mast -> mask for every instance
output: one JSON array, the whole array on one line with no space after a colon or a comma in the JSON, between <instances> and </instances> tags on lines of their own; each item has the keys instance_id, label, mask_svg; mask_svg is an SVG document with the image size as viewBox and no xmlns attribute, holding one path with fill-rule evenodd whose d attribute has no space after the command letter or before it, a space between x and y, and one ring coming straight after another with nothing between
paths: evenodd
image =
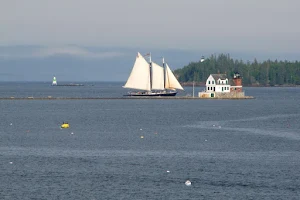
<instances>
[{"instance_id":1,"label":"mast","mask_svg":"<svg viewBox=\"0 0 300 200\"><path fill-rule=\"evenodd\" d=\"M151 51L149 54L149 63L150 77L150 91L152 91L152 75L153 77L152 72L152 66L151 55Z\"/></svg>"},{"instance_id":2,"label":"mast","mask_svg":"<svg viewBox=\"0 0 300 200\"><path fill-rule=\"evenodd\" d=\"M163 71L164 76L163 74L164 82L164 89L166 85L166 73L165 66L164 57L162 57L163 67L163 69L164 73Z\"/></svg>"}]
</instances>

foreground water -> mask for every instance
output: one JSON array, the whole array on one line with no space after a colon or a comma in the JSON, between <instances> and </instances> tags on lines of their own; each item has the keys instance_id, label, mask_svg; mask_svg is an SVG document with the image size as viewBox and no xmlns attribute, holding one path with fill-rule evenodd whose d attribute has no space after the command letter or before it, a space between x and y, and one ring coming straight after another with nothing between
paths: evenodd
<instances>
[{"instance_id":1,"label":"foreground water","mask_svg":"<svg viewBox=\"0 0 300 200\"><path fill-rule=\"evenodd\" d=\"M300 125L299 120L300 88L245 88L246 94L257 98L250 100L102 100L0 100L0 199L298 199L300 195ZM112 97L121 96L124 92L121 83L92 83L82 87L51 87L43 83L6 83L0 85L0 97L52 96L57 97ZM70 123L70 129L60 129L60 125L64 120ZM192 88L186 88L186 92L178 95L192 95ZM190 187L184 184L188 179L193 183ZM196 88L197 93L203 88Z\"/></svg>"}]
</instances>

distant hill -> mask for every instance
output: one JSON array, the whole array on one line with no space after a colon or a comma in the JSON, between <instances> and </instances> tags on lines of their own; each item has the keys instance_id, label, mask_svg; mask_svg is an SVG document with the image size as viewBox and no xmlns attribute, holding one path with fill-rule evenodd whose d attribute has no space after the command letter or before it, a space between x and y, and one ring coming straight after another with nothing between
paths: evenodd
<instances>
[{"instance_id":1,"label":"distant hill","mask_svg":"<svg viewBox=\"0 0 300 200\"><path fill-rule=\"evenodd\" d=\"M130 73L134 63L136 55L138 51L144 54L151 52L152 54L152 60L158 63L162 63L162 56L164 56L172 70L179 68L192 60L197 60L201 54L194 52L175 50L144 49L134 48L112 48L90 47L80 47L72 45L65 47L51 48L40 46L0 46L0 81L47 81L51 82L54 75L57 77L58 81L126 81Z\"/></svg>"},{"instance_id":2,"label":"distant hill","mask_svg":"<svg viewBox=\"0 0 300 200\"><path fill-rule=\"evenodd\" d=\"M56 47L52 47L33 45L21 46L0 46L0 81L47 81L51 82L54 75L57 77L58 81L74 81L78 82L91 81L126 81L130 73L134 63L136 54L138 51L143 54L152 52L152 60L160 64L163 56L171 69L176 71L180 76L180 81L191 81L191 71L185 69L197 65L202 55L209 57L208 50L201 51L197 50L163 49L153 49L134 47L130 48L118 47L97 47L72 45L68 45ZM241 52L233 52L234 57L232 58L246 60L253 60L253 53ZM199 76L197 80L202 81L207 74L205 70L198 70ZM294 54L281 54L287 58L293 59L298 56ZM260 56L258 59L270 58L268 54L256 53ZM215 73L215 68L211 68L211 72ZM196 68L206 65L205 62ZM270 56L276 57L275 54ZM223 70L220 67L220 72Z\"/></svg>"},{"instance_id":3,"label":"distant hill","mask_svg":"<svg viewBox=\"0 0 300 200\"><path fill-rule=\"evenodd\" d=\"M233 77L233 74L237 72L240 73L243 79L243 86L287 86L300 85L300 62L296 61L292 62L286 60L282 61L275 60L273 61L269 60L258 62L255 58L253 62L245 62L241 60L235 60L230 57L229 54L221 54L219 55L212 55L208 58L203 61L192 62L180 69L175 70L174 72L178 78L179 81L183 83L183 85L190 85L194 80L197 84L204 85L205 82L210 74L223 73L227 74L229 77Z\"/></svg>"}]
</instances>

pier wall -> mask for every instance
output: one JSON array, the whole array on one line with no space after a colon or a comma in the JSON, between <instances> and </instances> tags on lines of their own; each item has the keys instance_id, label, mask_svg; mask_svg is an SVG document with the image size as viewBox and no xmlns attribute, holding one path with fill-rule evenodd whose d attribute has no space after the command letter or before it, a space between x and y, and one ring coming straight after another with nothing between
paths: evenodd
<instances>
[{"instance_id":1,"label":"pier wall","mask_svg":"<svg viewBox=\"0 0 300 200\"><path fill-rule=\"evenodd\" d=\"M245 93L243 92L237 92L233 91L231 92L224 93L220 92L200 92L198 93L198 97L202 98L211 99L243 99L254 98L250 96L245 96Z\"/></svg>"}]
</instances>

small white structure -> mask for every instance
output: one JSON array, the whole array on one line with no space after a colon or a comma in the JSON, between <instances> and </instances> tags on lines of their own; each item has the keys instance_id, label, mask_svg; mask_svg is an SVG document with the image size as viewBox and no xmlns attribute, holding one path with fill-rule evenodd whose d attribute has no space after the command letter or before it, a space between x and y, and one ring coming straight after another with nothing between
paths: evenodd
<instances>
[{"instance_id":1,"label":"small white structure","mask_svg":"<svg viewBox=\"0 0 300 200\"><path fill-rule=\"evenodd\" d=\"M202 56L200 62L204 62L205 60L204 56Z\"/></svg>"},{"instance_id":2,"label":"small white structure","mask_svg":"<svg viewBox=\"0 0 300 200\"><path fill-rule=\"evenodd\" d=\"M53 78L52 85L55 86L57 85L56 77L54 76Z\"/></svg>"},{"instance_id":3,"label":"small white structure","mask_svg":"<svg viewBox=\"0 0 300 200\"><path fill-rule=\"evenodd\" d=\"M191 184L192 184L190 180L186 180L185 185L187 186L191 186Z\"/></svg>"}]
</instances>

